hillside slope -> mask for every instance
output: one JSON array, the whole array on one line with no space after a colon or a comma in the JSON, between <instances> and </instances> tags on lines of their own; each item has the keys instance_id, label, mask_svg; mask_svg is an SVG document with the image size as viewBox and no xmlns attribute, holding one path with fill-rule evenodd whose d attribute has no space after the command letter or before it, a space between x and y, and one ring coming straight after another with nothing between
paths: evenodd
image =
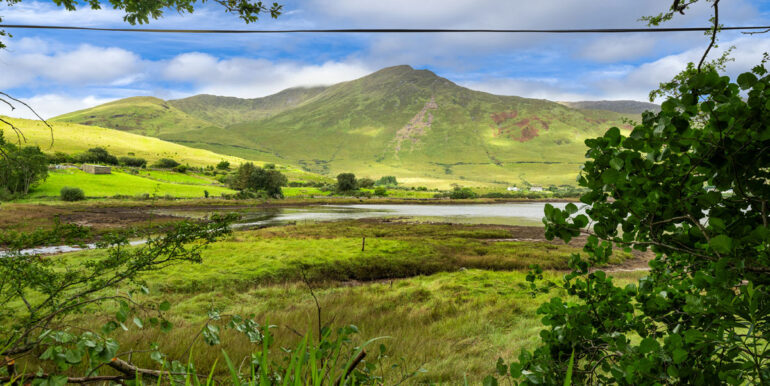
<instances>
[{"instance_id":1,"label":"hillside slope","mask_svg":"<svg viewBox=\"0 0 770 386\"><path fill-rule=\"evenodd\" d=\"M218 96L203 94L177 100L171 100L167 103L191 116L221 127L232 124L263 119L298 105L322 92L326 87L316 87L312 88L291 88L269 96L261 98L248 99Z\"/></svg>"},{"instance_id":2,"label":"hillside slope","mask_svg":"<svg viewBox=\"0 0 770 386\"><path fill-rule=\"evenodd\" d=\"M622 117L633 115L597 110L574 109L555 102L510 96L499 96L464 88L427 70L416 70L408 66L397 66L384 69L359 79L313 90L294 98L292 107L273 108L265 115L256 107L248 120L222 127L206 126L161 129L155 135L166 140L245 158L266 160L300 166L306 170L331 176L348 170L362 176L396 175L400 180L415 185L447 187L453 183L464 185L505 185L515 183L548 184L573 184L584 158L586 138L600 135L611 126L623 126ZM235 122L244 118L250 102L233 98L200 96L167 103L190 118ZM79 120L99 112L80 112L81 117L63 116L58 119Z\"/></svg>"},{"instance_id":3,"label":"hillside slope","mask_svg":"<svg viewBox=\"0 0 770 386\"><path fill-rule=\"evenodd\" d=\"M214 165L225 159L234 166L247 161L245 159L228 155L218 154L208 150L188 147L180 144L164 141L160 139L101 127L75 124L63 122L52 122L53 130L53 144L51 144L51 131L41 121L2 117L21 129L27 141L23 145L37 145L46 153L53 153L59 151L71 154L82 152L97 146L104 147L112 154L119 156L133 155L147 159L150 163L161 158L171 158L183 164L188 164L192 166L207 166ZM291 180L323 180L321 176L292 167L280 166L283 172L288 175ZM16 136L5 129L4 133L7 140L15 140ZM257 161L257 164L265 163Z\"/></svg>"}]
</instances>

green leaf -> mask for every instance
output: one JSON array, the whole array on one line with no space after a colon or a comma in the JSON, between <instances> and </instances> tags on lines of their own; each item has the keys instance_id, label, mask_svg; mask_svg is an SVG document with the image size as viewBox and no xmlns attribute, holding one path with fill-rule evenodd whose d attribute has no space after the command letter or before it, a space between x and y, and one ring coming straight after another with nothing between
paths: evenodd
<instances>
[{"instance_id":1,"label":"green leaf","mask_svg":"<svg viewBox=\"0 0 770 386\"><path fill-rule=\"evenodd\" d=\"M643 339L640 344L639 349L642 354L646 354L651 353L658 350L660 346L656 339L649 337L644 339Z\"/></svg>"},{"instance_id":2,"label":"green leaf","mask_svg":"<svg viewBox=\"0 0 770 386\"><path fill-rule=\"evenodd\" d=\"M729 236L725 235L719 235L712 238L708 243L711 248L715 251L719 253L726 254L730 253L733 247L733 240Z\"/></svg>"},{"instance_id":3,"label":"green leaf","mask_svg":"<svg viewBox=\"0 0 770 386\"><path fill-rule=\"evenodd\" d=\"M508 369L502 358L498 358L496 365L496 367L497 371L500 376L505 376L508 370Z\"/></svg>"},{"instance_id":4,"label":"green leaf","mask_svg":"<svg viewBox=\"0 0 770 386\"><path fill-rule=\"evenodd\" d=\"M622 169L624 165L624 161L622 159L618 158L614 158L610 160L610 166L616 170L620 171Z\"/></svg>"},{"instance_id":5,"label":"green leaf","mask_svg":"<svg viewBox=\"0 0 770 386\"><path fill-rule=\"evenodd\" d=\"M737 78L737 82L740 87L745 90L751 88L758 81L757 77L753 74L749 72L748 72L740 74Z\"/></svg>"},{"instance_id":6,"label":"green leaf","mask_svg":"<svg viewBox=\"0 0 770 386\"><path fill-rule=\"evenodd\" d=\"M573 203L568 203L565 208L565 211L569 214L571 215L577 212L578 211L578 207Z\"/></svg>"},{"instance_id":7,"label":"green leaf","mask_svg":"<svg viewBox=\"0 0 770 386\"><path fill-rule=\"evenodd\" d=\"M169 321L164 319L164 320L161 321L160 328L162 332L170 332L173 327L173 326Z\"/></svg>"},{"instance_id":8,"label":"green leaf","mask_svg":"<svg viewBox=\"0 0 770 386\"><path fill-rule=\"evenodd\" d=\"M143 323L141 319L137 317L134 317L133 320L134 324L139 328L143 328Z\"/></svg>"},{"instance_id":9,"label":"green leaf","mask_svg":"<svg viewBox=\"0 0 770 386\"><path fill-rule=\"evenodd\" d=\"M496 378L490 375L489 375L483 379L483 386L498 386L498 382Z\"/></svg>"},{"instance_id":10,"label":"green leaf","mask_svg":"<svg viewBox=\"0 0 770 386\"><path fill-rule=\"evenodd\" d=\"M674 364L678 364L682 362L687 358L688 352L685 350L681 348L676 348L672 353L672 357Z\"/></svg>"}]
</instances>

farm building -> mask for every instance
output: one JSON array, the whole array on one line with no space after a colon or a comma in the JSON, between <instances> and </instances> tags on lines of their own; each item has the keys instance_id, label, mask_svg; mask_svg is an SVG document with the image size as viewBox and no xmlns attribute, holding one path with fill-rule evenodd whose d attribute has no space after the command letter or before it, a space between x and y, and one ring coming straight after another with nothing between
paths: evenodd
<instances>
[{"instance_id":1,"label":"farm building","mask_svg":"<svg viewBox=\"0 0 770 386\"><path fill-rule=\"evenodd\" d=\"M87 173L100 175L101 174L111 174L111 167L107 166L98 165L84 164L82 167L82 171L83 171Z\"/></svg>"},{"instance_id":2,"label":"farm building","mask_svg":"<svg viewBox=\"0 0 770 386\"><path fill-rule=\"evenodd\" d=\"M543 188L539 186L533 186L528 189L532 192L542 192L543 190Z\"/></svg>"},{"instance_id":3,"label":"farm building","mask_svg":"<svg viewBox=\"0 0 770 386\"><path fill-rule=\"evenodd\" d=\"M507 189L507 191L519 191L519 188L514 186L509 186Z\"/></svg>"}]
</instances>

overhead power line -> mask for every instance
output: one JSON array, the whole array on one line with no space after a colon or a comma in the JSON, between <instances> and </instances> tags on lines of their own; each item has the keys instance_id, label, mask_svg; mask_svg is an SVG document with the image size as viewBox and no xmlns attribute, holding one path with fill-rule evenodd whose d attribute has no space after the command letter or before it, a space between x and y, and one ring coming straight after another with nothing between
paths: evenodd
<instances>
[{"instance_id":1,"label":"overhead power line","mask_svg":"<svg viewBox=\"0 0 770 386\"><path fill-rule=\"evenodd\" d=\"M711 31L711 27L681 27L659 28L600 28L578 29L440 29L426 28L422 29L408 28L361 28L339 29L252 29L248 30L234 29L165 29L143 28L106 28L69 26L0 24L0 28L11 29L34 29L124 32L160 33L224 34L274 34L297 33L533 33L566 34L601 33L609 34L618 33L652 33L675 32L702 32ZM770 30L770 26L736 26L734 27L721 27L721 30Z\"/></svg>"}]
</instances>

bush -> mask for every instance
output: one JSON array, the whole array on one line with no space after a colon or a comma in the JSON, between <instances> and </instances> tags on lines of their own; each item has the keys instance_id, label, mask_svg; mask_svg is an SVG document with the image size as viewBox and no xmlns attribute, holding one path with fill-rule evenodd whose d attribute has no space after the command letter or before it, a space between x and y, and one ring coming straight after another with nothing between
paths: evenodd
<instances>
[{"instance_id":1,"label":"bush","mask_svg":"<svg viewBox=\"0 0 770 386\"><path fill-rule=\"evenodd\" d=\"M50 155L48 155L49 163L50 164L60 164L71 163L73 160L71 156L65 153L61 152L55 152L54 154Z\"/></svg>"},{"instance_id":2,"label":"bush","mask_svg":"<svg viewBox=\"0 0 770 386\"><path fill-rule=\"evenodd\" d=\"M188 167L185 165L181 165L174 167L173 170L180 173L185 173L188 171Z\"/></svg>"},{"instance_id":3,"label":"bush","mask_svg":"<svg viewBox=\"0 0 770 386\"><path fill-rule=\"evenodd\" d=\"M82 189L75 187L63 187L60 191L61 200L66 201L80 201L85 199L85 195Z\"/></svg>"},{"instance_id":4,"label":"bush","mask_svg":"<svg viewBox=\"0 0 770 386\"><path fill-rule=\"evenodd\" d=\"M397 180L395 176L384 176L375 182L375 185L393 186L397 186L398 184Z\"/></svg>"},{"instance_id":5,"label":"bush","mask_svg":"<svg viewBox=\"0 0 770 386\"><path fill-rule=\"evenodd\" d=\"M180 165L178 162L172 159L166 158L162 158L157 161L151 165L151 166L155 168L170 169L174 168Z\"/></svg>"},{"instance_id":6,"label":"bush","mask_svg":"<svg viewBox=\"0 0 770 386\"><path fill-rule=\"evenodd\" d=\"M116 165L119 163L117 157L113 155L109 154L107 150L101 147L95 147L97 148L92 148L85 152L84 153L73 156L73 161L80 163L90 163L103 164Z\"/></svg>"},{"instance_id":7,"label":"bush","mask_svg":"<svg viewBox=\"0 0 770 386\"><path fill-rule=\"evenodd\" d=\"M141 168L146 167L147 162L144 158L125 156L118 158L120 164L124 166L133 167L137 167Z\"/></svg>"},{"instance_id":8,"label":"bush","mask_svg":"<svg viewBox=\"0 0 770 386\"><path fill-rule=\"evenodd\" d=\"M387 189L383 186L379 186L375 188L374 193L375 196L383 197L387 196Z\"/></svg>"},{"instance_id":9,"label":"bush","mask_svg":"<svg viewBox=\"0 0 770 386\"><path fill-rule=\"evenodd\" d=\"M477 194L471 189L467 187L456 187L450 192L449 197L452 199L469 199L476 198Z\"/></svg>"},{"instance_id":10,"label":"bush","mask_svg":"<svg viewBox=\"0 0 770 386\"><path fill-rule=\"evenodd\" d=\"M230 164L228 161L222 160L216 165L216 169L221 170L229 170L230 168Z\"/></svg>"},{"instance_id":11,"label":"bush","mask_svg":"<svg viewBox=\"0 0 770 386\"><path fill-rule=\"evenodd\" d=\"M370 188L374 187L375 183L375 181L369 178L363 178L358 180L358 186L361 188Z\"/></svg>"}]
</instances>

